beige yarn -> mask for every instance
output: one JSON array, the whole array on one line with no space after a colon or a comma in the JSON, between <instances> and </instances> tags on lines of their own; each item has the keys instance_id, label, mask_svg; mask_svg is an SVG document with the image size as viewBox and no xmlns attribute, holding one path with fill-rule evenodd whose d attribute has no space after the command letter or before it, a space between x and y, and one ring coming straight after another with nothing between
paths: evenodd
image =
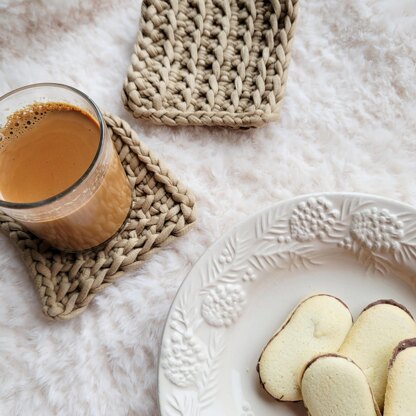
<instances>
[{"instance_id":1,"label":"beige yarn","mask_svg":"<svg viewBox=\"0 0 416 416\"><path fill-rule=\"evenodd\" d=\"M52 319L70 319L82 312L88 305L96 294L115 281L124 271L133 266L137 266L144 262L156 249L185 234L195 221L195 200L192 194L179 182L175 179L164 165L139 139L128 123L115 116L106 115L105 120L133 190L133 203L129 217L121 232L101 248L75 254L65 253L50 248L46 243L32 235L10 217L0 211L0 224L2 231L8 235L21 251L40 297L44 314Z\"/></svg>"},{"instance_id":2,"label":"beige yarn","mask_svg":"<svg viewBox=\"0 0 416 416\"><path fill-rule=\"evenodd\" d=\"M139 33L124 87L123 100L127 108L131 109L135 117L147 119L158 124L173 125L211 125L233 127L256 127L278 118L286 83L295 26L298 14L298 0L143 0Z\"/></svg>"}]
</instances>

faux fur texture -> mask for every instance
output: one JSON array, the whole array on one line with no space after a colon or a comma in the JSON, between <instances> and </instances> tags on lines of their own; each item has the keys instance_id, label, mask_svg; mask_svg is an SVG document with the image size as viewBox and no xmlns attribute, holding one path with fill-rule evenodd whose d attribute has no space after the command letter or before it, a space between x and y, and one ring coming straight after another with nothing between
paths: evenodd
<instances>
[{"instance_id":1,"label":"faux fur texture","mask_svg":"<svg viewBox=\"0 0 416 416\"><path fill-rule=\"evenodd\" d=\"M196 194L199 204L199 219L195 229L155 255L143 267L129 273L99 295L80 317L68 322L48 322L43 318L34 290L17 251L4 236L0 236L0 415L69 415L154 416L158 414L156 368L163 323L178 286L201 254L232 225L258 210L295 195L317 191L355 191L375 193L416 205L416 89L415 76L416 54L416 4L414 0L303 0L281 121L257 130L233 131L218 129L155 127L132 119L122 106L120 94L135 38L140 5L130 0L0 0L0 94L25 84L46 81L67 83L85 91L103 108L127 119L145 141Z\"/></svg>"}]
</instances>

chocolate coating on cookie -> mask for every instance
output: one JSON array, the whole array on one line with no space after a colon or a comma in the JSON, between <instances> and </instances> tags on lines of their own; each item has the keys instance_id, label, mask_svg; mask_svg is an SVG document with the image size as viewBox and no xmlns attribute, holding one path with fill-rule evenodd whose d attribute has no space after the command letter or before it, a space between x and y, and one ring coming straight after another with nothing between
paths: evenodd
<instances>
[{"instance_id":1,"label":"chocolate coating on cookie","mask_svg":"<svg viewBox=\"0 0 416 416\"><path fill-rule=\"evenodd\" d=\"M380 304L387 304L398 307L405 311L412 319L413 317L413 316L411 312L403 305L399 303L392 299L381 299L371 303L364 308L362 312L364 312L369 309Z\"/></svg>"},{"instance_id":2,"label":"chocolate coating on cookie","mask_svg":"<svg viewBox=\"0 0 416 416\"><path fill-rule=\"evenodd\" d=\"M412 339L407 339L400 342L394 350L391 358L389 362L389 369L392 368L393 364L399 353L409 348L416 347L416 338L410 338Z\"/></svg>"}]
</instances>

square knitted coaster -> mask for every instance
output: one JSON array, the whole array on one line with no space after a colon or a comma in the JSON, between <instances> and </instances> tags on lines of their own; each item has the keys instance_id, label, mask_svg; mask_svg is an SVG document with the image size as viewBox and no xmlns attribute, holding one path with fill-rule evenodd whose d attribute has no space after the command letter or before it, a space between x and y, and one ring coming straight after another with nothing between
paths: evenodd
<instances>
[{"instance_id":1,"label":"square knitted coaster","mask_svg":"<svg viewBox=\"0 0 416 416\"><path fill-rule=\"evenodd\" d=\"M124 86L123 101L136 117L167 125L207 125L239 128L256 127L277 119L284 94L295 26L298 14L298 0L143 0L139 32Z\"/></svg>"},{"instance_id":2,"label":"square knitted coaster","mask_svg":"<svg viewBox=\"0 0 416 416\"><path fill-rule=\"evenodd\" d=\"M129 217L117 235L101 247L78 253L65 253L49 247L46 243L24 229L24 227L0 211L0 225L3 232L7 234L20 250L40 297L44 314L53 319L71 319L85 309L96 294L112 283L128 268L139 265L149 257L157 248L186 233L195 221L195 199L185 186L178 182L164 165L139 139L128 123L113 115L106 115L105 119L107 126L133 190L133 201Z\"/></svg>"}]
</instances>

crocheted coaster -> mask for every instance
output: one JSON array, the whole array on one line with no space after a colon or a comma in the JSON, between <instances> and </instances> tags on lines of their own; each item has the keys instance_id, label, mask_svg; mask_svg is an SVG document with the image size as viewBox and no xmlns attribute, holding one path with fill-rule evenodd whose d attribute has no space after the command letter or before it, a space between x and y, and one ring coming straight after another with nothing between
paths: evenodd
<instances>
[{"instance_id":1,"label":"crocheted coaster","mask_svg":"<svg viewBox=\"0 0 416 416\"><path fill-rule=\"evenodd\" d=\"M175 179L164 165L139 139L128 123L113 115L106 115L105 120L133 190L133 202L129 217L118 234L102 247L79 253L66 253L51 248L44 242L25 230L21 225L0 211L0 227L19 248L40 296L43 311L46 316L56 319L71 319L85 309L97 293L115 281L128 268L139 265L151 255L157 248L186 233L195 221L195 200L192 194L179 182Z\"/></svg>"},{"instance_id":2,"label":"crocheted coaster","mask_svg":"<svg viewBox=\"0 0 416 416\"><path fill-rule=\"evenodd\" d=\"M294 31L298 13L298 0L143 0L139 33L124 87L123 100L127 108L131 109L135 117L147 119L159 124L174 125L211 125L233 127L256 127L278 118L286 83Z\"/></svg>"}]
</instances>

